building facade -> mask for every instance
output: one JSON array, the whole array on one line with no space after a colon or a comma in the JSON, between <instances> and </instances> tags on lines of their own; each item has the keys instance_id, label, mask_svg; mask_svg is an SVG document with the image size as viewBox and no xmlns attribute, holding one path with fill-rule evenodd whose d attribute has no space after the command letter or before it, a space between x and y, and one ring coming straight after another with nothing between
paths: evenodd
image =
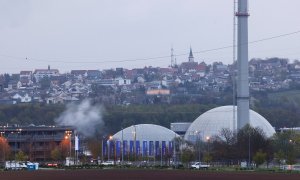
<instances>
[{"instance_id":1,"label":"building facade","mask_svg":"<svg viewBox=\"0 0 300 180\"><path fill-rule=\"evenodd\" d=\"M62 148L65 143L65 156L69 156L70 152L74 152L74 146L75 132L74 128L70 127L43 126L28 126L24 127L18 126L1 126L1 136L5 137L10 147L11 153L11 157L15 157L13 156L20 151L24 152L28 156L28 160L32 161L41 162L52 161L51 152L53 150L56 148ZM7 156L6 159L10 159Z\"/></svg>"}]
</instances>

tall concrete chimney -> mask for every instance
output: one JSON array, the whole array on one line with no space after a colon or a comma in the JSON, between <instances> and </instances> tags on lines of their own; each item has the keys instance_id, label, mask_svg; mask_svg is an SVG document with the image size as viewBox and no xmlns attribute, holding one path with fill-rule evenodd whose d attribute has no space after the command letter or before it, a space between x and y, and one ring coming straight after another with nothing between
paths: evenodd
<instances>
[{"instance_id":1,"label":"tall concrete chimney","mask_svg":"<svg viewBox=\"0 0 300 180\"><path fill-rule=\"evenodd\" d=\"M250 123L249 118L249 82L248 78L249 74L248 69L248 15L249 17L248 10L248 0L238 0L238 11L236 15L238 19L238 39L237 43L238 51L238 58L237 62L238 68L237 91L237 129L239 129L243 128L246 124Z\"/></svg>"}]
</instances>

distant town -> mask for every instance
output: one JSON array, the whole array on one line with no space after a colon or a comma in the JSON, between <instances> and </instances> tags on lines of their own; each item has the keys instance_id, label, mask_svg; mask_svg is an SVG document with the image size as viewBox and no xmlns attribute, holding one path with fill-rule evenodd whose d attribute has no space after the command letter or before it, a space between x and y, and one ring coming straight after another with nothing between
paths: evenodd
<instances>
[{"instance_id":1,"label":"distant town","mask_svg":"<svg viewBox=\"0 0 300 180\"><path fill-rule=\"evenodd\" d=\"M0 104L37 103L55 104L79 101L86 98L90 98L98 102L105 104L127 105L132 104L176 103L197 102L202 101L208 94L212 94L216 97L222 98L224 92L232 93L235 86L233 82L233 77L236 73L236 63L226 65L221 62L215 62L208 65L205 61L197 62L194 58L192 48L186 61L180 64L173 64L169 67L165 68L157 67L149 67L129 69L121 68L102 70L86 70L82 69L72 70L68 73L60 73L59 69L53 69L50 65L44 69L36 69L32 71L23 70L18 74L0 74ZM300 62L296 60L290 63L288 59L280 58L270 58L266 59L251 59L249 62L249 87L252 92L258 92L271 91L273 92L285 90L297 87L300 83ZM188 98L176 98L178 97L190 97Z\"/></svg>"}]
</instances>

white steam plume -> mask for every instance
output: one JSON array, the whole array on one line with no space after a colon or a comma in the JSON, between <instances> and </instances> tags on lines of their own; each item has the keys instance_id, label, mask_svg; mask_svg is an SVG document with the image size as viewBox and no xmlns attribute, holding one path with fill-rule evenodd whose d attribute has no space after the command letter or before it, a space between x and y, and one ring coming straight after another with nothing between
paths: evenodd
<instances>
[{"instance_id":1,"label":"white steam plume","mask_svg":"<svg viewBox=\"0 0 300 180\"><path fill-rule=\"evenodd\" d=\"M96 128L99 128L104 125L104 123L102 119L102 112L103 110L102 106L98 105L92 105L90 101L91 100L85 99L87 100L83 100L80 104L69 104L64 112L55 120L56 124L63 126L71 126L75 127L77 131L88 137L92 136L95 134Z\"/></svg>"}]
</instances>

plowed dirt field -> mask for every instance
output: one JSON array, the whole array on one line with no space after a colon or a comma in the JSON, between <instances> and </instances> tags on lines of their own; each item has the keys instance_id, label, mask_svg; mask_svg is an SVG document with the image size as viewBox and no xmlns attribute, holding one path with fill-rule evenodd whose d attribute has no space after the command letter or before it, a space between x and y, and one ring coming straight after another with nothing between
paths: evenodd
<instances>
[{"instance_id":1,"label":"plowed dirt field","mask_svg":"<svg viewBox=\"0 0 300 180\"><path fill-rule=\"evenodd\" d=\"M0 180L195 180L193 179L202 180L216 180L220 179L225 180L300 180L300 174L276 173L245 172L210 172L200 171L178 170L136 170L114 169L104 170L97 169L99 170L49 170L27 171L6 171L0 172Z\"/></svg>"}]
</instances>

